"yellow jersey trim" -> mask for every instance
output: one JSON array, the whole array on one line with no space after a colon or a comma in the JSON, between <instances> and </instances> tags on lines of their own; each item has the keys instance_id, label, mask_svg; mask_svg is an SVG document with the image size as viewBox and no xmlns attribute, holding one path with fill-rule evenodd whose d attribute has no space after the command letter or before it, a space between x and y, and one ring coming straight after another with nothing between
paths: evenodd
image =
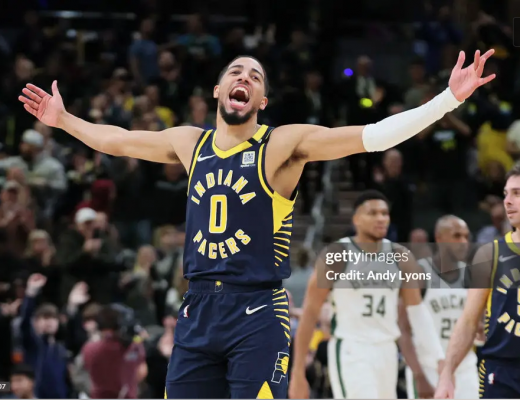
<instances>
[{"instance_id":1,"label":"yellow jersey trim","mask_svg":"<svg viewBox=\"0 0 520 400\"><path fill-rule=\"evenodd\" d=\"M260 183L265 192L273 199L272 205L273 209L273 233L285 233L290 235L290 232L281 232L280 230L286 217L292 213L296 199L290 200L282 196L271 188L264 173L264 154L266 146L266 142L260 147L258 159L258 174Z\"/></svg>"},{"instance_id":2,"label":"yellow jersey trim","mask_svg":"<svg viewBox=\"0 0 520 400\"><path fill-rule=\"evenodd\" d=\"M194 169L197 162L197 159L199 155L201 149L204 144L209 136L211 134L212 130L208 130L204 135L198 144L196 149L193 155L193 159L191 161L191 166L189 172L188 191L187 191L189 195L190 184L191 186L191 181Z\"/></svg>"},{"instance_id":3,"label":"yellow jersey trim","mask_svg":"<svg viewBox=\"0 0 520 400\"><path fill-rule=\"evenodd\" d=\"M491 289L489 292L486 306L487 312L487 318L491 318L492 298L494 290L493 284L494 285L495 276L498 264L499 253L499 249L498 240L494 240L493 245L493 261L491 275L491 280L490 285ZM488 323L485 325L488 325L489 321L485 321Z\"/></svg>"},{"instance_id":4,"label":"yellow jersey trim","mask_svg":"<svg viewBox=\"0 0 520 400\"><path fill-rule=\"evenodd\" d=\"M512 236L512 232L508 232L505 236L505 240L508 246L515 254L520 255L520 249L517 244L513 241Z\"/></svg>"},{"instance_id":5,"label":"yellow jersey trim","mask_svg":"<svg viewBox=\"0 0 520 400\"><path fill-rule=\"evenodd\" d=\"M266 144L263 144L260 148L259 152L258 163L258 174L261 185L265 192L271 197L273 197L273 192L270 188L267 183L267 181L264 177L262 166L263 166L263 157L264 151Z\"/></svg>"},{"instance_id":6,"label":"yellow jersey trim","mask_svg":"<svg viewBox=\"0 0 520 400\"><path fill-rule=\"evenodd\" d=\"M263 164L264 160L264 153L266 144L263 144L260 149L259 153L258 166L258 172L259 178L261 185L264 190L269 196L274 198L278 202L279 202L288 206L293 206L296 200L296 198L292 200L285 198L275 191L271 189L264 174L264 168ZM285 215L284 218L285 220Z\"/></svg>"},{"instance_id":7,"label":"yellow jersey trim","mask_svg":"<svg viewBox=\"0 0 520 400\"><path fill-rule=\"evenodd\" d=\"M265 381L262 386L257 395L256 399L274 399L272 392L267 382L268 381Z\"/></svg>"},{"instance_id":8,"label":"yellow jersey trim","mask_svg":"<svg viewBox=\"0 0 520 400\"><path fill-rule=\"evenodd\" d=\"M224 159L236 154L251 147L252 145L248 140L239 144L228 150L222 150L217 147L215 142L216 138L217 130L215 130L212 140L212 146L213 150L218 157ZM255 133L252 138L258 142L262 137L268 130L268 125L262 125Z\"/></svg>"}]
</instances>

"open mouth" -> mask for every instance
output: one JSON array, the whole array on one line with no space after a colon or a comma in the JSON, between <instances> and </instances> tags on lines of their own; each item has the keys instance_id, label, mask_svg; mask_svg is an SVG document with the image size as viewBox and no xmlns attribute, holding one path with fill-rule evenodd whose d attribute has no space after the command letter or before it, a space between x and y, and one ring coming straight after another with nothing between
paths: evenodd
<instances>
[{"instance_id":1,"label":"open mouth","mask_svg":"<svg viewBox=\"0 0 520 400\"><path fill-rule=\"evenodd\" d=\"M231 107L235 109L240 110L242 109L248 104L250 97L249 91L244 87L243 86L239 86L234 89L231 92L229 96L230 102Z\"/></svg>"}]
</instances>

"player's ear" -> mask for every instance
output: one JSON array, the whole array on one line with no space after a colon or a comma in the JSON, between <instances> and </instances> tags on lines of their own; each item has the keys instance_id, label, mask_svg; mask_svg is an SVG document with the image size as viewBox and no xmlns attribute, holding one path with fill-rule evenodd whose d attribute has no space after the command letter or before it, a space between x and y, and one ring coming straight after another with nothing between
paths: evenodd
<instances>
[{"instance_id":1,"label":"player's ear","mask_svg":"<svg viewBox=\"0 0 520 400\"><path fill-rule=\"evenodd\" d=\"M359 217L359 215L355 212L352 216L352 222L354 226L355 226L359 225L357 224Z\"/></svg>"},{"instance_id":2,"label":"player's ear","mask_svg":"<svg viewBox=\"0 0 520 400\"><path fill-rule=\"evenodd\" d=\"M219 95L219 85L216 85L214 88L213 94L213 98L217 99Z\"/></svg>"},{"instance_id":3,"label":"player's ear","mask_svg":"<svg viewBox=\"0 0 520 400\"><path fill-rule=\"evenodd\" d=\"M259 108L261 109L259 110L264 110L266 107L268 103L268 101L267 97L264 97L262 100L262 101Z\"/></svg>"}]
</instances>

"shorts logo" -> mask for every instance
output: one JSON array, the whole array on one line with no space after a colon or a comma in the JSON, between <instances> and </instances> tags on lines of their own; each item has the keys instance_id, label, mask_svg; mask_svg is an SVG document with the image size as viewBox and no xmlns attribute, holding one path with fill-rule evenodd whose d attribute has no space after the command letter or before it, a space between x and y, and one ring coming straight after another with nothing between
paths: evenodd
<instances>
[{"instance_id":1,"label":"shorts logo","mask_svg":"<svg viewBox=\"0 0 520 400\"><path fill-rule=\"evenodd\" d=\"M223 285L221 281L216 281L215 284L215 292L219 292L223 290Z\"/></svg>"},{"instance_id":2,"label":"shorts logo","mask_svg":"<svg viewBox=\"0 0 520 400\"><path fill-rule=\"evenodd\" d=\"M189 305L187 305L184 309L183 314L185 318L188 318L189 317L188 312Z\"/></svg>"},{"instance_id":3,"label":"shorts logo","mask_svg":"<svg viewBox=\"0 0 520 400\"><path fill-rule=\"evenodd\" d=\"M247 151L249 152L244 152L242 158L242 166L249 165L251 165L255 163L255 152L253 151Z\"/></svg>"},{"instance_id":4,"label":"shorts logo","mask_svg":"<svg viewBox=\"0 0 520 400\"><path fill-rule=\"evenodd\" d=\"M488 375L488 382L489 384L493 384L494 382L494 373L492 373Z\"/></svg>"},{"instance_id":5,"label":"shorts logo","mask_svg":"<svg viewBox=\"0 0 520 400\"><path fill-rule=\"evenodd\" d=\"M271 382L275 383L279 383L283 380L282 379L287 377L287 374L289 362L289 354L287 353L282 352L278 352L278 357L276 361Z\"/></svg>"}]
</instances>

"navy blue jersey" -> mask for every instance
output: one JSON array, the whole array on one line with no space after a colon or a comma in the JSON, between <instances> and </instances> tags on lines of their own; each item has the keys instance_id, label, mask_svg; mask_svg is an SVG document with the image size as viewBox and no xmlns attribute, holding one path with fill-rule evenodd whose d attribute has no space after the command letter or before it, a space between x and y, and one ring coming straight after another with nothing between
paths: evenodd
<instances>
[{"instance_id":1,"label":"navy blue jersey","mask_svg":"<svg viewBox=\"0 0 520 400\"><path fill-rule=\"evenodd\" d=\"M195 148L189 175L185 252L184 253L184 275L186 279L208 279L233 284L254 285L277 282L290 277L289 251L292 229L292 223L296 189L290 200L273 191L267 182L264 167L266 146L273 128L262 125L252 138L226 151L218 149L215 144L216 131L204 131Z\"/></svg>"},{"instance_id":2,"label":"navy blue jersey","mask_svg":"<svg viewBox=\"0 0 520 400\"><path fill-rule=\"evenodd\" d=\"M484 359L515 359L520 361L520 293L519 289L520 275L520 248L512 241L512 233L510 232L503 238L494 241L493 260L493 267L491 277L492 289L488 298L485 319L485 332L487 337L481 353Z\"/></svg>"}]
</instances>

